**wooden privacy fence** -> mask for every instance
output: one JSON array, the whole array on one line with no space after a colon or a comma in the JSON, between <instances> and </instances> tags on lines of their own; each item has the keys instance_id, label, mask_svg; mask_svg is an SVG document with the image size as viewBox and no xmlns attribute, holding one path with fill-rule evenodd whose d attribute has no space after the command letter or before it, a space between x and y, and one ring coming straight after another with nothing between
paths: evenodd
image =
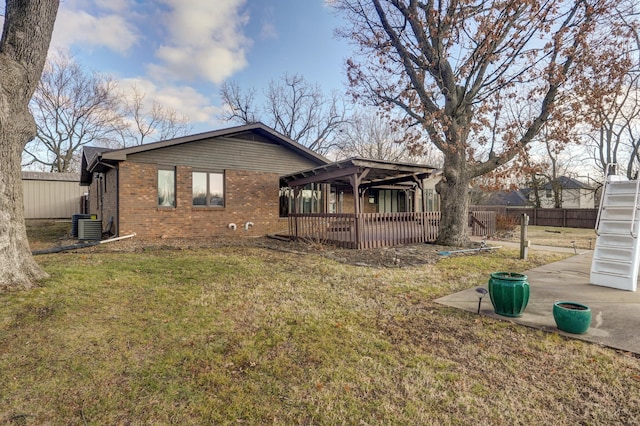
<instances>
[{"instance_id":1,"label":"wooden privacy fence","mask_svg":"<svg viewBox=\"0 0 640 426\"><path fill-rule=\"evenodd\" d=\"M471 235L478 236L490 236L494 234L496 230L496 211L471 211L469 214L469 225L471 228Z\"/></svg>"},{"instance_id":2,"label":"wooden privacy fence","mask_svg":"<svg viewBox=\"0 0 640 426\"><path fill-rule=\"evenodd\" d=\"M597 220L598 209L566 209L544 208L509 208L505 211L507 215L519 218L524 214L529 215L529 225L538 226L547 226L577 228L595 228L596 218Z\"/></svg>"}]
</instances>

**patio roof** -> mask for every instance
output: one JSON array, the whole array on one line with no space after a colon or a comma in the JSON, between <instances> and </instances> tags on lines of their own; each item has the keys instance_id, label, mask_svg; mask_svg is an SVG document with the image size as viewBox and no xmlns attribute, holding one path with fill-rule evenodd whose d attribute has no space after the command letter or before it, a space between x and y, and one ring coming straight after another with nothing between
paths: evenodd
<instances>
[{"instance_id":1,"label":"patio roof","mask_svg":"<svg viewBox=\"0 0 640 426\"><path fill-rule=\"evenodd\" d=\"M298 187L313 183L328 183L340 187L354 187L354 176L360 188L375 187L387 185L397 185L405 183L415 183L420 184L421 181L434 175L438 169L430 166L360 158L351 158L283 176L280 178L290 187Z\"/></svg>"}]
</instances>

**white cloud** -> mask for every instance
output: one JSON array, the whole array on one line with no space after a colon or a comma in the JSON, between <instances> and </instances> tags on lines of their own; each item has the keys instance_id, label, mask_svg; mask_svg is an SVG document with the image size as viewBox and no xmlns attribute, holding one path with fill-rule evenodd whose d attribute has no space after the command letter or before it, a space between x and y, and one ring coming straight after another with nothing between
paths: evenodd
<instances>
[{"instance_id":1,"label":"white cloud","mask_svg":"<svg viewBox=\"0 0 640 426\"><path fill-rule=\"evenodd\" d=\"M150 80L143 77L135 78L124 79L120 81L120 85L125 91L129 88L136 86L145 96L144 104L150 107L155 100L163 106L175 110L178 114L186 116L191 124L205 123L205 125L212 125L217 122L216 117L222 109L211 104L211 100L192 87L184 85L179 85L173 86L169 85L160 87Z\"/></svg>"},{"instance_id":2,"label":"white cloud","mask_svg":"<svg viewBox=\"0 0 640 426\"><path fill-rule=\"evenodd\" d=\"M94 15L84 10L71 9L61 6L57 17L52 40L54 47L69 48L75 45L90 47L104 47L117 52L123 53L130 49L137 41L138 37L132 25L121 16L117 14L108 14L100 16Z\"/></svg>"},{"instance_id":3,"label":"white cloud","mask_svg":"<svg viewBox=\"0 0 640 426\"><path fill-rule=\"evenodd\" d=\"M121 62L114 62L112 69L119 69L121 87L136 84L145 95L145 103L156 101L187 117L194 126L207 130L220 125L216 117L221 110L198 84L204 82L220 83L247 65L246 53L253 43L245 34L249 18L245 7L248 0L143 0L67 0L61 3L52 42L53 47L79 51L105 48L128 57ZM145 63L146 70L139 69ZM133 75L140 77L127 78Z\"/></svg>"},{"instance_id":4,"label":"white cloud","mask_svg":"<svg viewBox=\"0 0 640 426\"><path fill-rule=\"evenodd\" d=\"M94 0L95 4L99 7L103 9L110 10L116 12L126 12L130 7L129 0Z\"/></svg>"},{"instance_id":5,"label":"white cloud","mask_svg":"<svg viewBox=\"0 0 640 426\"><path fill-rule=\"evenodd\" d=\"M264 23L261 30L261 34L260 34L262 39L273 39L278 38L278 34L276 29L274 25L271 23L268 22Z\"/></svg>"},{"instance_id":6,"label":"white cloud","mask_svg":"<svg viewBox=\"0 0 640 426\"><path fill-rule=\"evenodd\" d=\"M170 10L163 15L168 38L156 51L156 56L161 62L149 66L149 71L153 76L173 79L180 78L193 79L202 78L218 84L247 65L246 49L251 46L251 40L242 33L249 19L242 9L247 0L219 0L214 2L198 0L162 0Z\"/></svg>"},{"instance_id":7,"label":"white cloud","mask_svg":"<svg viewBox=\"0 0 640 426\"><path fill-rule=\"evenodd\" d=\"M271 6L265 6L263 10L261 10L260 14L262 18L261 25L261 29L260 36L262 40L269 39L278 39L278 33L276 27L274 23L274 8L271 4Z\"/></svg>"}]
</instances>

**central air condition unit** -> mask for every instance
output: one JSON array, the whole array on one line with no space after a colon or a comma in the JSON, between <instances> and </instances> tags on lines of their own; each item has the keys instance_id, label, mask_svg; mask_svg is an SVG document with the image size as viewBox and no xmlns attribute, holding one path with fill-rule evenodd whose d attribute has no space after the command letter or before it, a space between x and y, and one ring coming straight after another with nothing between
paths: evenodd
<instances>
[{"instance_id":1,"label":"central air condition unit","mask_svg":"<svg viewBox=\"0 0 640 426\"><path fill-rule=\"evenodd\" d=\"M102 224L100 220L86 219L78 219L78 240L91 240L96 241L101 239L102 231Z\"/></svg>"},{"instance_id":2,"label":"central air condition unit","mask_svg":"<svg viewBox=\"0 0 640 426\"><path fill-rule=\"evenodd\" d=\"M72 216L72 221L71 236L77 238L78 236L78 221L84 219L91 219L93 218L91 214L75 214L73 215Z\"/></svg>"}]
</instances>

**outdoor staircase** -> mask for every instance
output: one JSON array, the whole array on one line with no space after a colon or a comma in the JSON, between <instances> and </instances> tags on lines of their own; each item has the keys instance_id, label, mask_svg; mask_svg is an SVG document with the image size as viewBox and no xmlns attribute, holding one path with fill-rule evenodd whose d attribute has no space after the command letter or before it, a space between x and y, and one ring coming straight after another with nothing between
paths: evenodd
<instances>
[{"instance_id":1,"label":"outdoor staircase","mask_svg":"<svg viewBox=\"0 0 640 426\"><path fill-rule=\"evenodd\" d=\"M596 222L596 232L597 236L591 268L590 279L591 284L636 292L640 259L640 240L639 236L640 220L639 202L640 180L632 181L618 175L608 175L605 183Z\"/></svg>"}]
</instances>

